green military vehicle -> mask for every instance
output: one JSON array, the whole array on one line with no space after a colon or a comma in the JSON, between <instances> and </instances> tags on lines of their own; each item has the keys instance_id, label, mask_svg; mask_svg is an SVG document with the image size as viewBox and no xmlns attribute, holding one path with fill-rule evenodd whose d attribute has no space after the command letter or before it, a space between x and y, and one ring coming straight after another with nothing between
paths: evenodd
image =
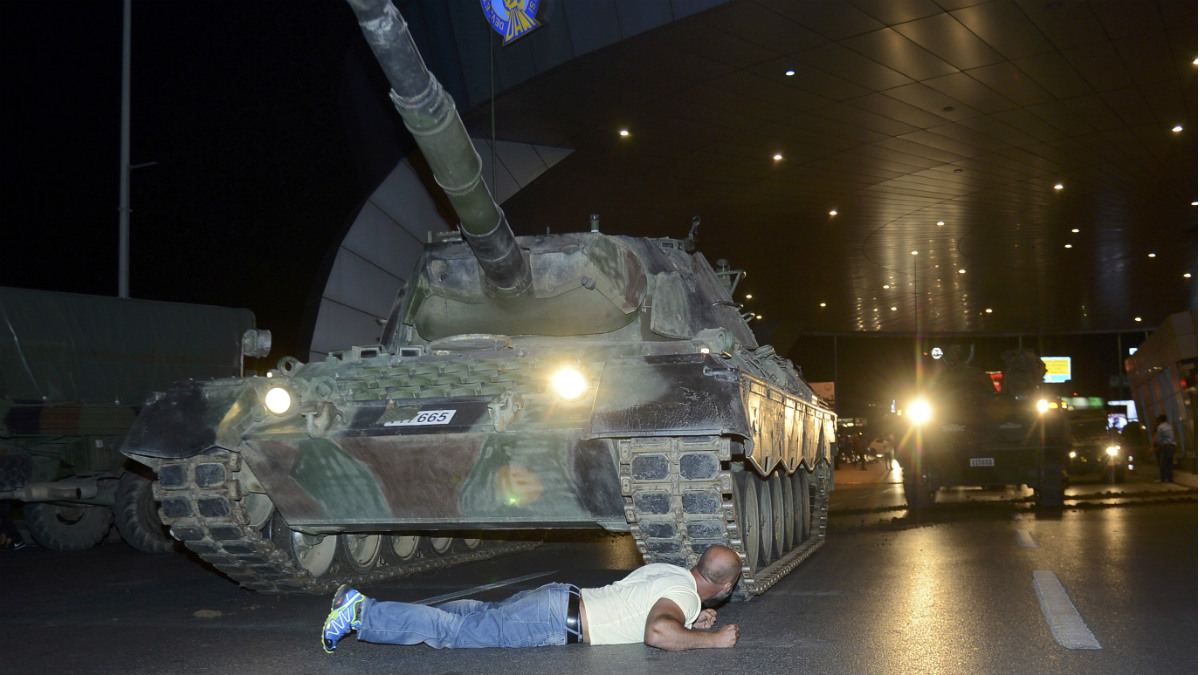
<instances>
[{"instance_id":1,"label":"green military vehicle","mask_svg":"<svg viewBox=\"0 0 1200 675\"><path fill-rule=\"evenodd\" d=\"M1062 506L1066 482L1064 473L1072 443L1069 428L1057 401L1045 398L1039 390L1046 368L1036 354L1025 349L1005 352L1002 389L998 393L987 374L949 355L937 366L922 396L910 405L905 417L909 424L899 435L896 457L902 469L904 494L910 509L926 509L934 502L939 488L955 486L994 487L1025 484L1034 490L1038 505Z\"/></svg>"},{"instance_id":2,"label":"green military vehicle","mask_svg":"<svg viewBox=\"0 0 1200 675\"><path fill-rule=\"evenodd\" d=\"M50 549L72 551L88 549L105 538L114 522L127 543L146 552L164 552L175 547L159 520L152 494L150 468L125 459L117 450L149 394L183 378L229 377L242 374L243 347L261 357L268 334L254 330L254 315L248 310L11 288L0 289L0 499L23 502L24 521L36 543Z\"/></svg>"},{"instance_id":3,"label":"green military vehicle","mask_svg":"<svg viewBox=\"0 0 1200 675\"><path fill-rule=\"evenodd\" d=\"M162 519L188 548L247 588L268 592L328 592L344 582L360 584L512 550L549 528L594 528L631 533L644 560L689 565L712 543L730 545L744 558L741 595L761 594L823 543L836 420L790 362L757 342L731 294L741 274L694 251L694 227L686 238L638 238L587 232L516 237L481 179L481 164L450 98L426 70L403 19L388 0L350 2L393 89L392 98L461 219L460 232L429 243L385 326L380 345L354 346L307 365L286 357L268 376L181 383L145 407L122 452L157 469Z\"/></svg>"}]
</instances>

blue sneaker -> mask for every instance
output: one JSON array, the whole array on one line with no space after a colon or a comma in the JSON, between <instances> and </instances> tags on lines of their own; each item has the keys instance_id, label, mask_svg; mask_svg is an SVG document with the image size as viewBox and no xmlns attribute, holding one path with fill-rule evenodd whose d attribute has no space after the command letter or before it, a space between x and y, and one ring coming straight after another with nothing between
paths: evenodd
<instances>
[{"instance_id":1,"label":"blue sneaker","mask_svg":"<svg viewBox=\"0 0 1200 675\"><path fill-rule=\"evenodd\" d=\"M333 599L331 611L324 624L322 636L322 646L327 653L333 653L339 640L360 627L361 623L361 608L365 596L344 583L339 588Z\"/></svg>"}]
</instances>

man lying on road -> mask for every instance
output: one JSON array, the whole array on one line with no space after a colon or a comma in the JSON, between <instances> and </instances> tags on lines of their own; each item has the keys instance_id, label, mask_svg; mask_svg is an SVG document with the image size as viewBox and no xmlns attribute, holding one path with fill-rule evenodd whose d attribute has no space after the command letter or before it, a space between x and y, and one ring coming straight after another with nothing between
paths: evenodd
<instances>
[{"instance_id":1,"label":"man lying on road","mask_svg":"<svg viewBox=\"0 0 1200 675\"><path fill-rule=\"evenodd\" d=\"M338 589L323 629L322 641L325 651L332 653L340 639L355 630L359 641L404 645L427 644L435 648L526 647L582 643L615 644L640 642L665 650L733 647L739 639L739 626L731 623L715 630L716 611L701 604L728 598L742 571L739 554L727 547L718 545L708 548L691 570L660 562L643 566L619 581L601 588L581 588L556 582L522 592L498 602L456 600L434 607L411 603L376 601L345 585Z\"/></svg>"}]
</instances>

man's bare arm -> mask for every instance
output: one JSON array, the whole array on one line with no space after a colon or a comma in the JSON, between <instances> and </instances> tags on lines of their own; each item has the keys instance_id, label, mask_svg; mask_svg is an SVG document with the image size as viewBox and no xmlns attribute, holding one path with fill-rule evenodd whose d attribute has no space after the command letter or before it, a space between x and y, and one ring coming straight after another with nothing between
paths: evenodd
<instances>
[{"instance_id":1,"label":"man's bare arm","mask_svg":"<svg viewBox=\"0 0 1200 675\"><path fill-rule=\"evenodd\" d=\"M711 632L707 631L690 630L685 627L685 615L675 602L663 597L654 606L647 617L644 640L647 645L669 651L676 651L700 648L725 648L732 647L737 643L740 630L736 624L729 624Z\"/></svg>"}]
</instances>

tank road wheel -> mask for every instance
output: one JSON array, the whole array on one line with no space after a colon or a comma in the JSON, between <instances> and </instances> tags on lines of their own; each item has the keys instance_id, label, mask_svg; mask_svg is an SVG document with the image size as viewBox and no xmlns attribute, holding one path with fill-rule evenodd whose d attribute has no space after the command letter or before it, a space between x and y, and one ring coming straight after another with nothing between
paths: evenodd
<instances>
[{"instance_id":1,"label":"tank road wheel","mask_svg":"<svg viewBox=\"0 0 1200 675\"><path fill-rule=\"evenodd\" d=\"M482 545L483 539L479 537L456 537L451 544L451 549L456 552L463 553L467 553L475 551Z\"/></svg>"},{"instance_id":2,"label":"tank road wheel","mask_svg":"<svg viewBox=\"0 0 1200 675\"><path fill-rule=\"evenodd\" d=\"M795 530L794 534L798 545L804 544L811 537L812 515L812 504L810 493L809 477L806 469L802 465L790 478L794 503L794 510L796 514Z\"/></svg>"},{"instance_id":3,"label":"tank road wheel","mask_svg":"<svg viewBox=\"0 0 1200 675\"><path fill-rule=\"evenodd\" d=\"M86 505L60 505L48 503L32 503L24 505L24 512L27 526L33 539L41 546L52 550L68 552L87 550L102 541L108 533L113 521L112 511L109 507Z\"/></svg>"},{"instance_id":4,"label":"tank road wheel","mask_svg":"<svg viewBox=\"0 0 1200 675\"><path fill-rule=\"evenodd\" d=\"M789 552L800 543L796 535L796 521L799 516L799 511L796 507L793 489L793 481L788 477L781 467L773 477L781 485L782 509L784 514L783 525L783 552Z\"/></svg>"},{"instance_id":5,"label":"tank road wheel","mask_svg":"<svg viewBox=\"0 0 1200 675\"><path fill-rule=\"evenodd\" d=\"M747 472L751 480L755 481L759 500L758 516L758 524L760 543L760 562L763 567L774 561L775 531L775 515L772 498L768 484L761 478L755 474Z\"/></svg>"},{"instance_id":6,"label":"tank road wheel","mask_svg":"<svg viewBox=\"0 0 1200 675\"><path fill-rule=\"evenodd\" d=\"M388 540L387 551L395 561L401 563L410 561L417 557L418 552L422 546L421 541L423 537L416 535L389 535Z\"/></svg>"},{"instance_id":7,"label":"tank road wheel","mask_svg":"<svg viewBox=\"0 0 1200 675\"><path fill-rule=\"evenodd\" d=\"M450 552L454 541L453 537L430 537L423 538L424 550L426 554L437 556L443 556Z\"/></svg>"},{"instance_id":8,"label":"tank road wheel","mask_svg":"<svg viewBox=\"0 0 1200 675\"><path fill-rule=\"evenodd\" d=\"M751 472L742 472L735 475L733 483L734 489L734 502L737 508L739 524L742 531L742 535L746 566L753 572L759 568L759 559L761 547L758 487L756 478Z\"/></svg>"},{"instance_id":9,"label":"tank road wheel","mask_svg":"<svg viewBox=\"0 0 1200 675\"><path fill-rule=\"evenodd\" d=\"M280 539L285 543L283 547L297 564L315 579L329 571L336 557L339 537L335 535L312 535L288 529L281 516L276 515L273 525L275 531L281 533Z\"/></svg>"},{"instance_id":10,"label":"tank road wheel","mask_svg":"<svg viewBox=\"0 0 1200 675\"><path fill-rule=\"evenodd\" d=\"M123 539L132 547L145 553L165 553L175 550L175 541L169 534L158 513L158 507L153 494L153 481L133 471L126 471L120 479L115 497L113 509L115 524Z\"/></svg>"},{"instance_id":11,"label":"tank road wheel","mask_svg":"<svg viewBox=\"0 0 1200 675\"><path fill-rule=\"evenodd\" d=\"M378 564L384 538L377 534L344 533L339 535L346 561L355 572L361 573L372 569Z\"/></svg>"},{"instance_id":12,"label":"tank road wheel","mask_svg":"<svg viewBox=\"0 0 1200 675\"><path fill-rule=\"evenodd\" d=\"M771 474L763 484L764 492L770 499L772 510L772 517L769 524L772 534L772 553L770 557L771 561L777 560L788 551L785 538L785 519L782 487L778 471Z\"/></svg>"}]
</instances>

